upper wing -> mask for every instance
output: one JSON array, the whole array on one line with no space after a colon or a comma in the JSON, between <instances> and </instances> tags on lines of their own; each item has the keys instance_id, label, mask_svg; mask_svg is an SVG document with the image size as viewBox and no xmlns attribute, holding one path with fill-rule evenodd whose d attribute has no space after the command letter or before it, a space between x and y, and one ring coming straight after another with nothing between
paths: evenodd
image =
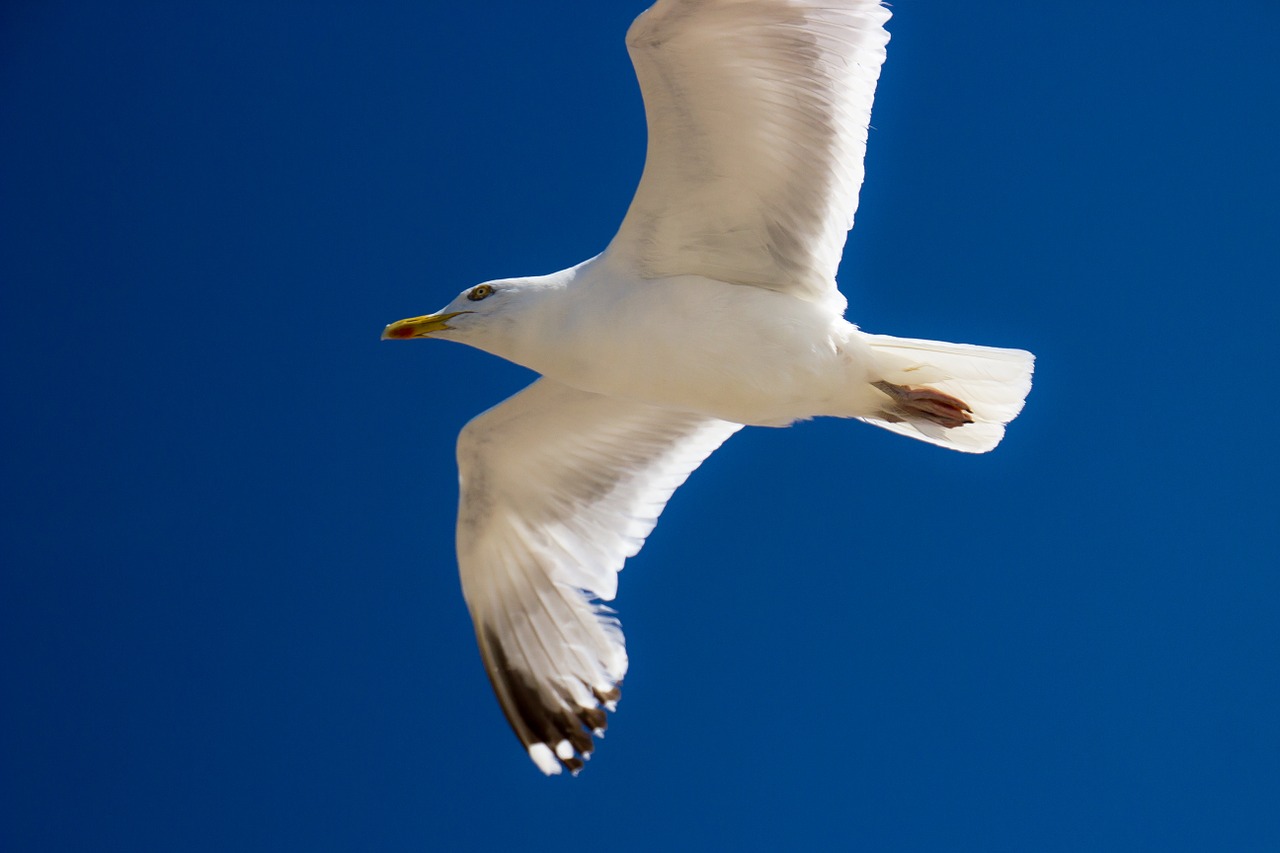
<instances>
[{"instance_id":1,"label":"upper wing","mask_svg":"<svg viewBox=\"0 0 1280 853\"><path fill-rule=\"evenodd\" d=\"M741 425L580 391L543 377L520 393L474 419L462 431L458 444L461 491L457 538L462 585L491 682L511 726L544 773L559 773L562 764L576 771L593 746L590 734L606 727L603 706L611 711L628 664L622 634L610 611L592 599L612 600L623 561L638 552L672 493L704 459Z\"/></svg>"},{"instance_id":2,"label":"upper wing","mask_svg":"<svg viewBox=\"0 0 1280 853\"><path fill-rule=\"evenodd\" d=\"M636 194L609 252L629 260L646 277L692 274L782 291L844 309L833 279L858 201L871 107L889 35L883 26L891 14L876 0L661 0L634 21L626 40L644 98L649 135L646 163Z\"/></svg>"}]
</instances>

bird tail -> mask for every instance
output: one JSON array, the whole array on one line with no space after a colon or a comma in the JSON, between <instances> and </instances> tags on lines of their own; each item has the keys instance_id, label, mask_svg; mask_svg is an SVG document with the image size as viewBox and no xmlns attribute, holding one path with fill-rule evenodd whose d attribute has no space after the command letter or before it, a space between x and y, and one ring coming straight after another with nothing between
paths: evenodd
<instances>
[{"instance_id":1,"label":"bird tail","mask_svg":"<svg viewBox=\"0 0 1280 853\"><path fill-rule=\"evenodd\" d=\"M1035 357L1028 351L866 334L866 339L876 357L876 366L883 383L876 385L894 393L914 394L920 388L938 392L968 407L964 417L972 421L959 426L947 426L936 417L916 416L908 409L894 405L895 399L886 393L886 409L881 417L863 417L863 421L906 436L963 452L982 453L993 449L1003 438L1006 424L1018 415L1030 390Z\"/></svg>"}]
</instances>

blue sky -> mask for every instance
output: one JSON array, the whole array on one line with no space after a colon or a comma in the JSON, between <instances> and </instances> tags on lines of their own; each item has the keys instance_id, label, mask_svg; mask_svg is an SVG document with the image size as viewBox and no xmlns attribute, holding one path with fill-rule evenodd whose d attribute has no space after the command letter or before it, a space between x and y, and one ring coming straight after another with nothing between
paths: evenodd
<instances>
[{"instance_id":1,"label":"blue sky","mask_svg":"<svg viewBox=\"0 0 1280 853\"><path fill-rule=\"evenodd\" d=\"M454 437L468 419L528 383L528 372L459 346L379 343L384 323L437 308L464 286L492 277L554 271L598 252L616 229L643 164L643 113L621 36L646 3L193 3L8 3L0 17L0 342L9 438L1 466L3 701L0 705L0 845L8 850L555 849L586 843L614 849L844 847L886 850L1273 849L1280 845L1280 592L1276 540L1276 317L1280 6L1272 2L898 4L874 116L862 204L840 273L852 320L874 332L1030 348L1040 357L1029 405L994 454L968 458L845 421L740 433L689 480L620 584L632 668L607 739L579 779L542 779L507 729L479 662L453 563Z\"/></svg>"}]
</instances>

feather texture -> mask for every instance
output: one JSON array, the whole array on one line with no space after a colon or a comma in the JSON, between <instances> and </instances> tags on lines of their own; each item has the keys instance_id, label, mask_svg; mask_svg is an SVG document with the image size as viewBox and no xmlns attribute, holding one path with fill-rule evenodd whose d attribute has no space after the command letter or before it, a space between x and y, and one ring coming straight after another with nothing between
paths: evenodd
<instances>
[{"instance_id":1,"label":"feather texture","mask_svg":"<svg viewBox=\"0 0 1280 853\"><path fill-rule=\"evenodd\" d=\"M780 290L842 311L846 302L835 286L835 273L857 206L873 96L886 51L888 11L876 0L661 0L635 20L626 40L643 93L649 134L645 168L636 194L609 252L625 257L647 278L686 274Z\"/></svg>"},{"instance_id":2,"label":"feather texture","mask_svg":"<svg viewBox=\"0 0 1280 853\"><path fill-rule=\"evenodd\" d=\"M628 663L618 621L596 601L613 600L622 563L639 551L672 493L703 460L741 426L723 421L580 391L545 378L468 423L457 442L461 487L457 542L462 584L486 667L506 717L543 772L559 772L562 765L576 770L593 746L588 733L605 728L604 707L611 710Z\"/></svg>"},{"instance_id":3,"label":"feather texture","mask_svg":"<svg viewBox=\"0 0 1280 853\"><path fill-rule=\"evenodd\" d=\"M862 417L863 421L899 434L951 449L971 453L984 453L997 446L1005 434L1005 425L1020 413L1032 383L1034 356L1028 351L870 334L863 335L874 354L881 376L889 381L903 385L928 387L963 400L970 407L973 422L957 428L947 428L922 420L889 421L879 417Z\"/></svg>"}]
</instances>

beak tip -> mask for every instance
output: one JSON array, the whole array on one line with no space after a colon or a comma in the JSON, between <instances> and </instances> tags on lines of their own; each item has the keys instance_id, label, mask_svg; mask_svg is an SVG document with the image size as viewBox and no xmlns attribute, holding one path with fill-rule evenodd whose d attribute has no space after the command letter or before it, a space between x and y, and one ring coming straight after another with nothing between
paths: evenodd
<instances>
[{"instance_id":1,"label":"beak tip","mask_svg":"<svg viewBox=\"0 0 1280 853\"><path fill-rule=\"evenodd\" d=\"M398 340L428 337L439 332L450 331L454 328L449 325L447 321L461 314L473 313L468 311L441 313L406 319L397 321L385 327L381 336L382 340Z\"/></svg>"}]
</instances>

